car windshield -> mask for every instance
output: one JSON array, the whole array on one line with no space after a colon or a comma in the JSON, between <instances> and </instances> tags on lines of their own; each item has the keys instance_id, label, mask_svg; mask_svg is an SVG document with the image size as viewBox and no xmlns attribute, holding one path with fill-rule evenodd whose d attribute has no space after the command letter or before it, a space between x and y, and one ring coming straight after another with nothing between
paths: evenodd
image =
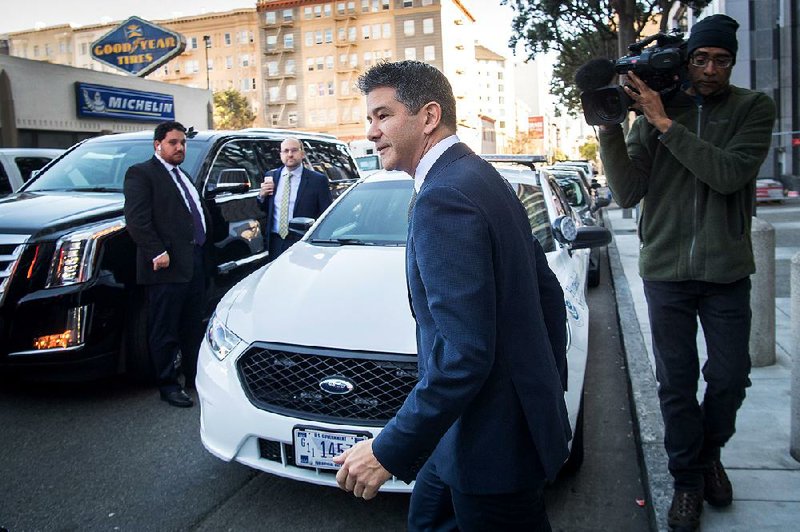
<instances>
[{"instance_id":1,"label":"car windshield","mask_svg":"<svg viewBox=\"0 0 800 532\"><path fill-rule=\"evenodd\" d=\"M587 198L584 195L581 187L579 183L572 179L557 179L557 182L563 191L570 206L575 207L585 207Z\"/></svg>"},{"instance_id":2,"label":"car windshield","mask_svg":"<svg viewBox=\"0 0 800 532\"><path fill-rule=\"evenodd\" d=\"M365 156L362 156L355 158L360 170L364 171L368 171L377 170L381 168L380 164L380 160L378 155L369 155Z\"/></svg>"},{"instance_id":3,"label":"car windshield","mask_svg":"<svg viewBox=\"0 0 800 532\"><path fill-rule=\"evenodd\" d=\"M394 246L405 245L408 231L408 208L413 189L413 181L409 179L359 183L328 211L310 237L310 243L320 245L373 245Z\"/></svg>"},{"instance_id":4,"label":"car windshield","mask_svg":"<svg viewBox=\"0 0 800 532\"><path fill-rule=\"evenodd\" d=\"M25 192L46 191L76 191L121 192L126 171L133 164L144 161L153 156L153 140L148 138L132 140L119 140L84 143L71 151L55 164L42 173L25 188ZM196 176L198 163L202 154L200 149L192 150L191 145L187 144L186 158L181 168L192 176Z\"/></svg>"}]
</instances>

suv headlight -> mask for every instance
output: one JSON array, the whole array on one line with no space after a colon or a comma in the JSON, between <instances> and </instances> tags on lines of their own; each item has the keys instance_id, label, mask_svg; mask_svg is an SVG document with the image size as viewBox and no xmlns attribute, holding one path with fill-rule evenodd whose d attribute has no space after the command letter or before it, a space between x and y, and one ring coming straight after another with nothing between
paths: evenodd
<instances>
[{"instance_id":1,"label":"suv headlight","mask_svg":"<svg viewBox=\"0 0 800 532\"><path fill-rule=\"evenodd\" d=\"M65 286L86 282L92 277L96 263L96 257L100 240L125 228L125 220L121 218L111 221L82 227L61 237L57 242L55 252L51 261L46 288Z\"/></svg>"},{"instance_id":2,"label":"suv headlight","mask_svg":"<svg viewBox=\"0 0 800 532\"><path fill-rule=\"evenodd\" d=\"M210 320L206 333L206 339L210 349L217 359L221 361L243 341L225 326L221 319L218 318L215 311Z\"/></svg>"}]
</instances>

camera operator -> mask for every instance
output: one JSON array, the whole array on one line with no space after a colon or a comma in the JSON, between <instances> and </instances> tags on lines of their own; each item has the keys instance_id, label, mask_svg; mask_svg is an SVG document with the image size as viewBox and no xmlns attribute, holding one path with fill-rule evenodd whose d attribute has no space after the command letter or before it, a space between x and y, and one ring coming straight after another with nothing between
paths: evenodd
<instances>
[{"instance_id":1,"label":"camera operator","mask_svg":"<svg viewBox=\"0 0 800 532\"><path fill-rule=\"evenodd\" d=\"M625 90L643 114L634 121L626 141L621 126L600 126L600 152L610 187L619 206L629 208L641 202L639 266L648 305L669 468L674 480L674 495L668 518L669 527L680 530L697 530L704 500L715 506L726 506L732 503L732 488L719 457L721 449L734 433L736 415L749 385L750 275L755 271L750 232L756 175L769 150L775 113L773 100L761 93L736 87L729 83L737 52L737 21L725 15L713 15L696 23L687 42L688 84L664 106L661 97L632 72ZM704 329L708 358L702 370L707 386L702 405L696 400L700 366L696 343L698 315Z\"/></svg>"}]
</instances>

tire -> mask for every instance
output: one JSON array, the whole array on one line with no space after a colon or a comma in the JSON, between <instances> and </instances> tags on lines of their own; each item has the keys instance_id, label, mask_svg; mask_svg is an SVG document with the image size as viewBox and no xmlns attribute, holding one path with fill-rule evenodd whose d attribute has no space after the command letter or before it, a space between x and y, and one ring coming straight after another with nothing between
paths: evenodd
<instances>
[{"instance_id":1,"label":"tire","mask_svg":"<svg viewBox=\"0 0 800 532\"><path fill-rule=\"evenodd\" d=\"M574 433L569 457L560 471L559 476L568 476L573 475L579 471L584 459L584 432L583 428L584 424L584 406L582 397L579 409L579 413L576 421L576 425Z\"/></svg>"},{"instance_id":2,"label":"tire","mask_svg":"<svg viewBox=\"0 0 800 532\"><path fill-rule=\"evenodd\" d=\"M155 372L148 345L147 322L148 317L146 299L146 293L141 287L136 287L130 295L126 323L123 340L123 349L126 375L128 379L135 383L149 386L155 383Z\"/></svg>"}]
</instances>

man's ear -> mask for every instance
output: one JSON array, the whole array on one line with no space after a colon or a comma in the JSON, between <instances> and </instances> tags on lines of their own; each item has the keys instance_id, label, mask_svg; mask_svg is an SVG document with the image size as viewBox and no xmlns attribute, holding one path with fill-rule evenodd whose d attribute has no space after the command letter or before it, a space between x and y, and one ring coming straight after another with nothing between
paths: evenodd
<instances>
[{"instance_id":1,"label":"man's ear","mask_svg":"<svg viewBox=\"0 0 800 532\"><path fill-rule=\"evenodd\" d=\"M429 102L423 106L421 110L424 114L425 120L424 134L431 134L438 126L441 122L442 114L441 106L436 102Z\"/></svg>"}]
</instances>

